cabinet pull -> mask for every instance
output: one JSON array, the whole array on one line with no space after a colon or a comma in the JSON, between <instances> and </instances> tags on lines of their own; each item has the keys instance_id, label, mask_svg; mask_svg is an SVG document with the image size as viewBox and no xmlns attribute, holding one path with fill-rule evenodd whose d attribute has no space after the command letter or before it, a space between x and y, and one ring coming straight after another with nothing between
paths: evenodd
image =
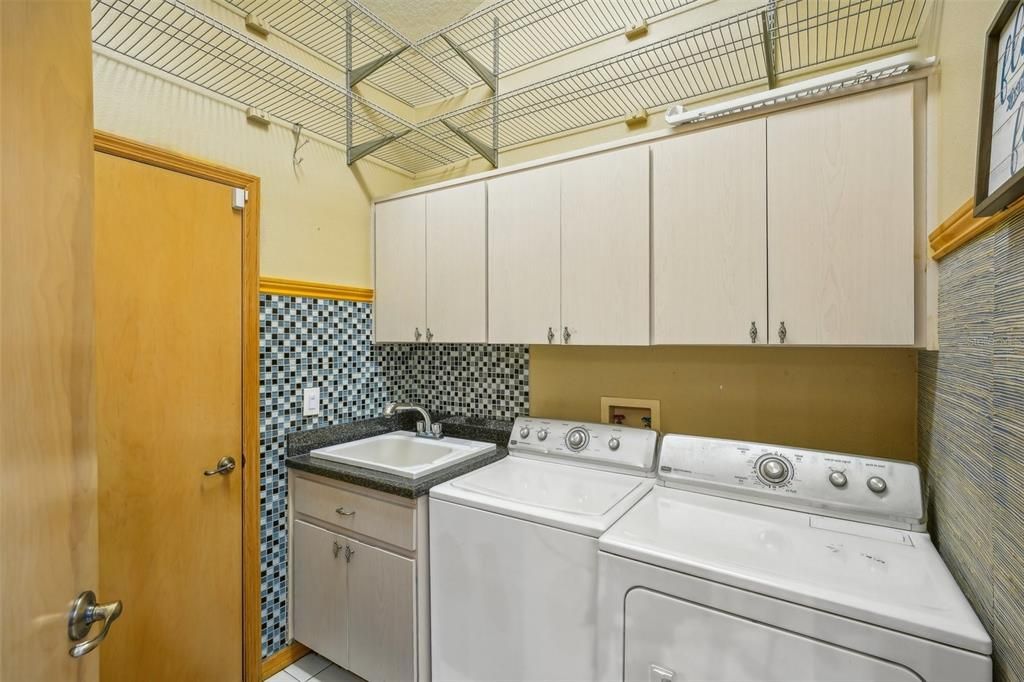
<instances>
[{"instance_id":1,"label":"cabinet pull","mask_svg":"<svg viewBox=\"0 0 1024 682\"><path fill-rule=\"evenodd\" d=\"M782 344L786 343L787 331L784 320L780 324L778 334L780 343Z\"/></svg>"},{"instance_id":2,"label":"cabinet pull","mask_svg":"<svg viewBox=\"0 0 1024 682\"><path fill-rule=\"evenodd\" d=\"M549 344L553 343L554 338L555 334L552 327L549 327L548 330L547 335L547 339Z\"/></svg>"},{"instance_id":3,"label":"cabinet pull","mask_svg":"<svg viewBox=\"0 0 1024 682\"><path fill-rule=\"evenodd\" d=\"M334 559L338 557L339 553L344 547L335 540L333 543L333 551Z\"/></svg>"},{"instance_id":4,"label":"cabinet pull","mask_svg":"<svg viewBox=\"0 0 1024 682\"><path fill-rule=\"evenodd\" d=\"M562 337L565 344L569 344L571 337L571 333L566 325L563 329Z\"/></svg>"},{"instance_id":5,"label":"cabinet pull","mask_svg":"<svg viewBox=\"0 0 1024 682\"><path fill-rule=\"evenodd\" d=\"M351 561L351 557L356 553L351 547L346 545L345 548L345 557L347 563Z\"/></svg>"},{"instance_id":6,"label":"cabinet pull","mask_svg":"<svg viewBox=\"0 0 1024 682\"><path fill-rule=\"evenodd\" d=\"M434 336L429 326L426 330L426 338L428 342L432 341L433 336Z\"/></svg>"},{"instance_id":7,"label":"cabinet pull","mask_svg":"<svg viewBox=\"0 0 1024 682\"><path fill-rule=\"evenodd\" d=\"M419 342L422 336L422 335L418 327L416 327L415 330L414 334L414 338L416 342Z\"/></svg>"},{"instance_id":8,"label":"cabinet pull","mask_svg":"<svg viewBox=\"0 0 1024 682\"><path fill-rule=\"evenodd\" d=\"M347 510L343 507L339 507L334 511L341 516L354 516L357 512L354 510Z\"/></svg>"},{"instance_id":9,"label":"cabinet pull","mask_svg":"<svg viewBox=\"0 0 1024 682\"><path fill-rule=\"evenodd\" d=\"M752 321L749 332L751 343L756 343L758 335L758 331L756 325L756 321Z\"/></svg>"}]
</instances>

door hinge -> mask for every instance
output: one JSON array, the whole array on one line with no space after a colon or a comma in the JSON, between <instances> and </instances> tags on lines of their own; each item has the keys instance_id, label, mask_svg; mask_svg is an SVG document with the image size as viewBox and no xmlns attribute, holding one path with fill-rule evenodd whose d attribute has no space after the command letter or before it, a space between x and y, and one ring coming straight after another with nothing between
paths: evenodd
<instances>
[{"instance_id":1,"label":"door hinge","mask_svg":"<svg viewBox=\"0 0 1024 682\"><path fill-rule=\"evenodd\" d=\"M238 188L232 188L232 209L239 210L243 209L248 199L248 192L246 189Z\"/></svg>"}]
</instances>

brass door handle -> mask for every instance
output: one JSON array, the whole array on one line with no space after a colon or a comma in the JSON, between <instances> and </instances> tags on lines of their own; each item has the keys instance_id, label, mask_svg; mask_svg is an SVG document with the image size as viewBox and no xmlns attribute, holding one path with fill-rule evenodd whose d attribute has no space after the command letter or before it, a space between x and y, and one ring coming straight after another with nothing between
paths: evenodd
<instances>
[{"instance_id":1,"label":"brass door handle","mask_svg":"<svg viewBox=\"0 0 1024 682\"><path fill-rule=\"evenodd\" d=\"M236 469L236 464L234 458L228 456L220 459L217 463L217 467L212 470L204 470L203 475L207 477L217 475L225 475Z\"/></svg>"},{"instance_id":2,"label":"brass door handle","mask_svg":"<svg viewBox=\"0 0 1024 682\"><path fill-rule=\"evenodd\" d=\"M118 600L108 604L97 604L94 592L90 591L84 591L76 598L69 613L68 626L68 637L73 642L79 642L69 649L70 657L77 658L83 656L96 648L106 637L112 624L122 614L122 602ZM92 623L104 620L103 628L98 635L90 639L82 641L90 631Z\"/></svg>"}]
</instances>

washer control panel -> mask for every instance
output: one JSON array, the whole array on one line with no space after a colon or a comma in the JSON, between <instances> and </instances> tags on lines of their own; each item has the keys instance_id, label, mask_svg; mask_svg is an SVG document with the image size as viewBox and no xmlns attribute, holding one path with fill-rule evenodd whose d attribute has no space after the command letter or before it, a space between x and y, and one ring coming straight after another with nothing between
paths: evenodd
<instances>
[{"instance_id":1,"label":"washer control panel","mask_svg":"<svg viewBox=\"0 0 1024 682\"><path fill-rule=\"evenodd\" d=\"M855 456L846 454L745 442L667 434L662 441L658 474L663 485L776 506L910 530L925 530L925 518L920 472L916 465L908 462Z\"/></svg>"},{"instance_id":2,"label":"washer control panel","mask_svg":"<svg viewBox=\"0 0 1024 682\"><path fill-rule=\"evenodd\" d=\"M653 476L656 456L658 435L656 431L606 424L599 424L530 417L518 417L515 422L509 444L510 453L537 458L550 458L597 468Z\"/></svg>"}]
</instances>

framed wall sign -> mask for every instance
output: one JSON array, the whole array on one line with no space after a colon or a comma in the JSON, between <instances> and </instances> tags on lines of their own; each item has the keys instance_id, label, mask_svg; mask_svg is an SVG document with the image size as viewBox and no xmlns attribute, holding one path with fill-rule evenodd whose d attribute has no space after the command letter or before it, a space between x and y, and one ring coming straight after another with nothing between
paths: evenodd
<instances>
[{"instance_id":1,"label":"framed wall sign","mask_svg":"<svg viewBox=\"0 0 1024 682\"><path fill-rule=\"evenodd\" d=\"M986 35L975 187L975 216L988 216L999 212L1024 194L1024 0L1004 0Z\"/></svg>"}]
</instances>

